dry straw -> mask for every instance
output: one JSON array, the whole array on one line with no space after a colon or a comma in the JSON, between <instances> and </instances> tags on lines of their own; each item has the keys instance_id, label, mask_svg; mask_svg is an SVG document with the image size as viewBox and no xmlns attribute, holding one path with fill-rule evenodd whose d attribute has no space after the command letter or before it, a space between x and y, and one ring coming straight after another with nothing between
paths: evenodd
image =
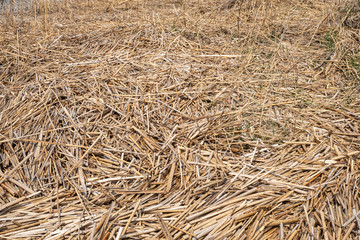
<instances>
[{"instance_id":1,"label":"dry straw","mask_svg":"<svg viewBox=\"0 0 360 240\"><path fill-rule=\"evenodd\" d=\"M360 235L359 161L360 151L360 93L359 18L360 8L355 1L264 1L254 0L222 1L218 0L146 1L70 1L56 2L42 0L33 2L28 9L4 8L1 15L0 44L0 239L303 239L354 239Z\"/></svg>"}]
</instances>

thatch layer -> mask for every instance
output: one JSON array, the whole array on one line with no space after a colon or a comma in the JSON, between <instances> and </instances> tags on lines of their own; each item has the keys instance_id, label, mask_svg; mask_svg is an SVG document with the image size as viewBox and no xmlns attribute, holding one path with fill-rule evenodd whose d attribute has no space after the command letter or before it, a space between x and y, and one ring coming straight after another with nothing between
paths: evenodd
<instances>
[{"instance_id":1,"label":"thatch layer","mask_svg":"<svg viewBox=\"0 0 360 240\"><path fill-rule=\"evenodd\" d=\"M216 0L152 1L64 1L60 3L43 0L33 3L29 10L6 10L1 14L0 50L0 238L7 239L152 239L353 239L360 234L359 162L360 150L360 63L359 46L360 32L356 24L360 8L356 3L333 1L220 1Z\"/></svg>"}]
</instances>

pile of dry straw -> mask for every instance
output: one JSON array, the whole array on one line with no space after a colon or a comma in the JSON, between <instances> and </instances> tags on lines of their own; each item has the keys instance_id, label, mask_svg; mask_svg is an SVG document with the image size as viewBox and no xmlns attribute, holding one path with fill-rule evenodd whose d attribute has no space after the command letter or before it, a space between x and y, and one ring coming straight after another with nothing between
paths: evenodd
<instances>
[{"instance_id":1,"label":"pile of dry straw","mask_svg":"<svg viewBox=\"0 0 360 240\"><path fill-rule=\"evenodd\" d=\"M360 7L356 1L245 0L241 1L199 0L133 1L97 0L79 1L71 0L57 1L39 0L23 8L4 7L1 14L0 37L0 239L290 239L356 239L360 234L360 126L360 46Z\"/></svg>"}]
</instances>

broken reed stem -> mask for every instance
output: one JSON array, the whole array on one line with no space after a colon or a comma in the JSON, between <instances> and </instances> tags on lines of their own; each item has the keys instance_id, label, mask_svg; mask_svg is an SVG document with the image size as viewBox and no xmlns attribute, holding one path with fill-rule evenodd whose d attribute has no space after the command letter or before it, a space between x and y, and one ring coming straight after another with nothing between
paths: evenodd
<instances>
[{"instance_id":1,"label":"broken reed stem","mask_svg":"<svg viewBox=\"0 0 360 240\"><path fill-rule=\"evenodd\" d=\"M126 232L136 212L140 204L141 200L138 200L128 220L123 230L121 235L125 235Z\"/></svg>"}]
</instances>

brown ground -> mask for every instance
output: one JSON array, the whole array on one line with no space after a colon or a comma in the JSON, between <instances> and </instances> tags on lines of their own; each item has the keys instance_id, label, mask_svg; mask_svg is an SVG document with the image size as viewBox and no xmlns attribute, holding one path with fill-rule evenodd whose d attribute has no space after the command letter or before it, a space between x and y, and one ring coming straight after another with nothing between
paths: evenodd
<instances>
[{"instance_id":1,"label":"brown ground","mask_svg":"<svg viewBox=\"0 0 360 240\"><path fill-rule=\"evenodd\" d=\"M7 10L1 14L0 37L0 239L302 239L357 239L360 234L360 125L360 5L355 1L248 0L226 1L215 0L141 1L48 1L42 0L25 9L16 11Z\"/></svg>"}]
</instances>

